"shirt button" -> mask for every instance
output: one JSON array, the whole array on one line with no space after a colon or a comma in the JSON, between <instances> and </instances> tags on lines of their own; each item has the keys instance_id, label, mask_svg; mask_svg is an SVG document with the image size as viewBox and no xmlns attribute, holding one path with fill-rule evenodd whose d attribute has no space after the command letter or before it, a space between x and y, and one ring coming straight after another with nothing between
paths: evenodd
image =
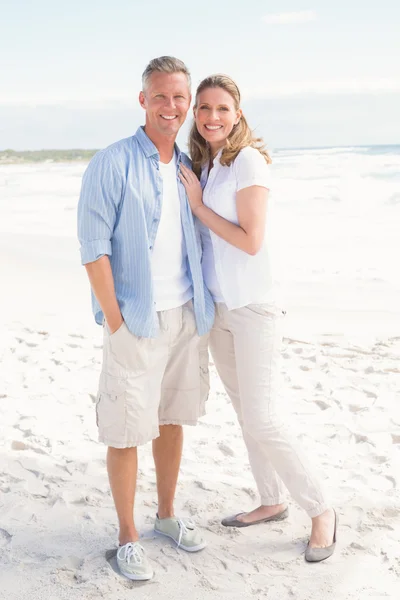
<instances>
[{"instance_id":1,"label":"shirt button","mask_svg":"<svg viewBox=\"0 0 400 600\"><path fill-rule=\"evenodd\" d=\"M149 249L152 250L153 248L153 246L149 246Z\"/></svg>"}]
</instances>

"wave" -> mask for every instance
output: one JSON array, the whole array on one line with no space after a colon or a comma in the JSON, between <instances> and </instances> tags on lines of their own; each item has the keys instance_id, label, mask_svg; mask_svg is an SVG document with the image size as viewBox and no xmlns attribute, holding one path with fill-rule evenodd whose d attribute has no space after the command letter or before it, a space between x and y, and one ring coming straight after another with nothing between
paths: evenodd
<instances>
[{"instance_id":1,"label":"wave","mask_svg":"<svg viewBox=\"0 0 400 600\"><path fill-rule=\"evenodd\" d=\"M276 149L274 153L275 155L294 156L301 154L314 155L324 155L347 154L345 153L354 154L369 155L373 156L382 155L400 155L400 144L396 144L392 145L383 145L361 146L342 146L311 148L312 147L286 148Z\"/></svg>"}]
</instances>

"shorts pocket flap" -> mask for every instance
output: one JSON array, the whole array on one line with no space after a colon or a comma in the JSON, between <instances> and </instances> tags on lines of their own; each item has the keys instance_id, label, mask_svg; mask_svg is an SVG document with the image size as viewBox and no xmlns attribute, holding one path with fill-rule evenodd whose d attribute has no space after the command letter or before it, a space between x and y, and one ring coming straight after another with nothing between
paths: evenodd
<instances>
[{"instance_id":1,"label":"shorts pocket flap","mask_svg":"<svg viewBox=\"0 0 400 600\"><path fill-rule=\"evenodd\" d=\"M273 304L249 304L246 308L252 312L264 316L270 316L281 317L285 315L286 311L279 307Z\"/></svg>"},{"instance_id":2,"label":"shorts pocket flap","mask_svg":"<svg viewBox=\"0 0 400 600\"><path fill-rule=\"evenodd\" d=\"M115 398L126 392L127 381L126 378L116 377L112 375L102 372L100 376L99 389L99 395L106 394L110 396Z\"/></svg>"}]
</instances>

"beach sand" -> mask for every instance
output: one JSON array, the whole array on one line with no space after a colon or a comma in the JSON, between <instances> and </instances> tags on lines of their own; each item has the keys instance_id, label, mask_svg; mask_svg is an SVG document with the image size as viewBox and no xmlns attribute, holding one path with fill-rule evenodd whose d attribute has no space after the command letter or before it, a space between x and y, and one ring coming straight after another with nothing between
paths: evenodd
<instances>
[{"instance_id":1,"label":"beach sand","mask_svg":"<svg viewBox=\"0 0 400 600\"><path fill-rule=\"evenodd\" d=\"M202 552L191 555L175 548L173 543L155 536L152 529L156 508L156 486L150 444L141 448L136 507L137 521L143 544L156 570L153 581L135 584L116 573L115 562L117 532L116 519L106 473L104 447L97 442L94 408L101 357L102 329L94 324L90 309L89 288L84 269L79 264L78 244L74 237L76 200L83 165L0 167L0 191L9 194L0 204L1 307L0 354L0 598L6 600L68 600L183 599L351 600L400 597L400 412L399 408L400 330L394 317L381 311L383 327L377 327L378 311L330 311L321 303L313 313L298 306L302 291L300 283L293 291L285 326L280 405L287 424L316 466L338 512L340 524L336 554L323 564L309 565L303 559L310 526L306 515L289 497L290 515L287 521L232 531L219 525L221 517L257 506L258 499L238 424L213 366L211 370L212 388L205 417L196 428L185 428L185 444L176 502L176 513L193 518L203 530L209 546ZM50 200L55 194L59 201L56 208Z\"/></svg>"}]
</instances>

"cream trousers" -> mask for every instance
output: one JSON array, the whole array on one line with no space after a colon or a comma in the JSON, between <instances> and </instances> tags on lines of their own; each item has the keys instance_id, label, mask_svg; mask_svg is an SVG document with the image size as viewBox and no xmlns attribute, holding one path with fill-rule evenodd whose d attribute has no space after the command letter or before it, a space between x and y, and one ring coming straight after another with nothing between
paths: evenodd
<instances>
[{"instance_id":1,"label":"cream trousers","mask_svg":"<svg viewBox=\"0 0 400 600\"><path fill-rule=\"evenodd\" d=\"M252 304L242 308L229 311L224 303L216 303L216 319L210 335L210 349L217 370L237 414L247 448L251 467L261 498L262 505L272 505L285 503L283 483L296 502L312 517L322 514L329 506L324 496L319 482L278 415L276 411L277 394L282 336L282 323L283 311L273 306Z\"/></svg>"}]
</instances>

